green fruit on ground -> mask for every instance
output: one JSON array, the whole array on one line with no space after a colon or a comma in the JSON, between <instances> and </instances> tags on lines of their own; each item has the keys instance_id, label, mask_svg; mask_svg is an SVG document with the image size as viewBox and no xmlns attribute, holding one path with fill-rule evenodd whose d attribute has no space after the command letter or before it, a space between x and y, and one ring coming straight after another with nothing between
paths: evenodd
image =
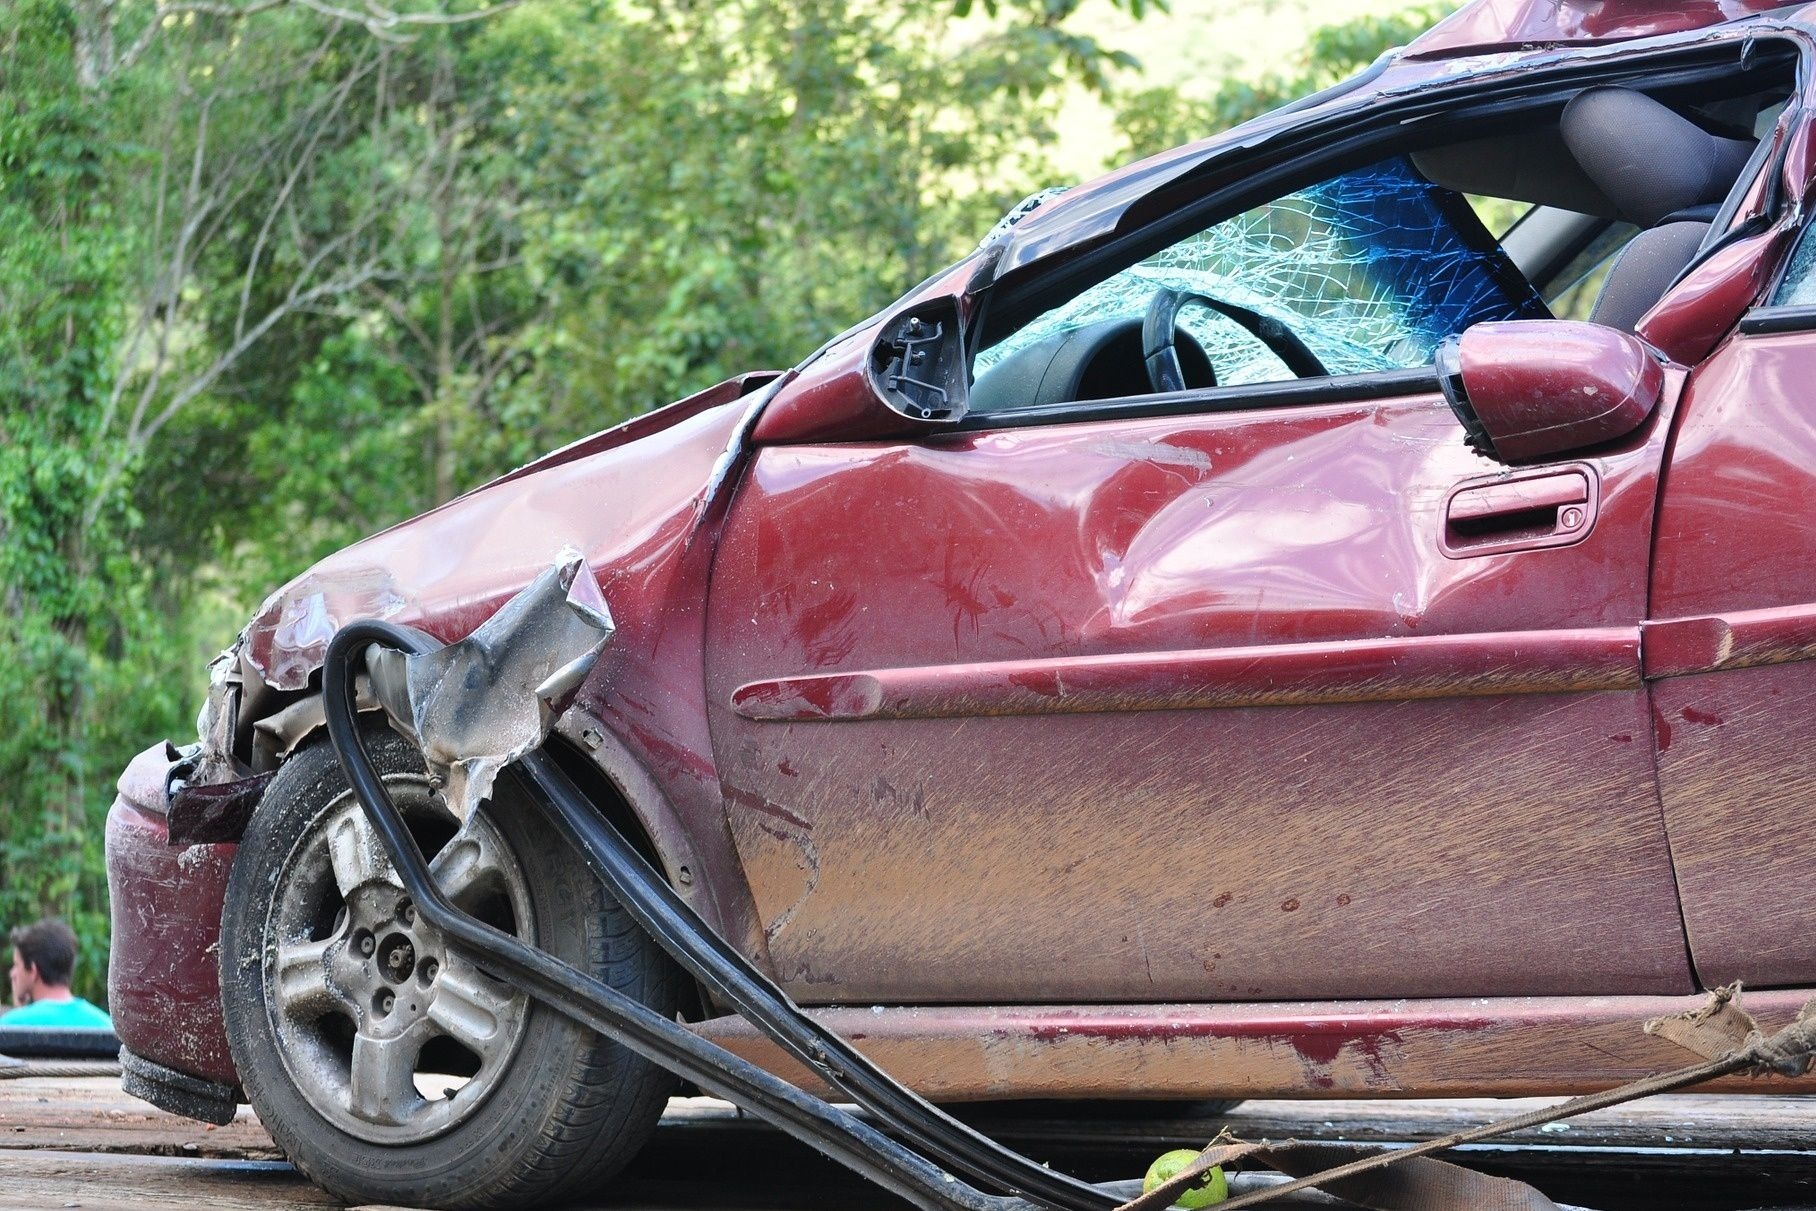
<instances>
[{"instance_id":1,"label":"green fruit on ground","mask_svg":"<svg viewBox=\"0 0 1816 1211\"><path fill-rule=\"evenodd\" d=\"M1228 1198L1228 1184L1223 1169L1214 1166L1200 1175L1200 1181L1175 1197L1174 1205L1193 1211L1223 1202ZM1143 1179L1143 1193L1150 1192L1185 1169L1200 1155L1193 1149L1177 1149L1163 1154L1152 1163Z\"/></svg>"}]
</instances>

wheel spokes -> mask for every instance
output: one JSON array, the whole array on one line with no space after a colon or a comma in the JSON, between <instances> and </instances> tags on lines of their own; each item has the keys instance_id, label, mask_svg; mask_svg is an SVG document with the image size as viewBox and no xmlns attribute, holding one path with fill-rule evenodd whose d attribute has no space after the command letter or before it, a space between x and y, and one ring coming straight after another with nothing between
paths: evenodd
<instances>
[{"instance_id":1,"label":"wheel spokes","mask_svg":"<svg viewBox=\"0 0 1816 1211\"><path fill-rule=\"evenodd\" d=\"M430 873L446 896L458 905L466 907L477 891L485 887L500 884L504 877L505 863L488 831L470 827L459 834L438 853L430 863Z\"/></svg>"},{"instance_id":2,"label":"wheel spokes","mask_svg":"<svg viewBox=\"0 0 1816 1211\"><path fill-rule=\"evenodd\" d=\"M397 879L378 839L359 805L354 803L331 822L327 832L329 854L336 884L343 898L350 897L356 888L375 880L396 883Z\"/></svg>"},{"instance_id":3,"label":"wheel spokes","mask_svg":"<svg viewBox=\"0 0 1816 1211\"><path fill-rule=\"evenodd\" d=\"M414 1084L414 1072L421 1042L414 1031L387 1038L378 1038L362 1030L354 1039L351 1058L349 1095L351 1112L367 1121L386 1126L402 1125L423 1108L426 1102Z\"/></svg>"},{"instance_id":4,"label":"wheel spokes","mask_svg":"<svg viewBox=\"0 0 1816 1211\"><path fill-rule=\"evenodd\" d=\"M316 941L301 941L282 944L277 949L273 992L279 1009L286 1017L299 1022L312 1021L333 1010L351 1007L343 996L328 979L329 951L340 939L332 938Z\"/></svg>"},{"instance_id":5,"label":"wheel spokes","mask_svg":"<svg viewBox=\"0 0 1816 1211\"><path fill-rule=\"evenodd\" d=\"M264 1000L284 1066L312 1105L353 1138L401 1145L435 1137L473 1112L502 1073L523 1034L529 997L449 952L445 939L418 916L360 802L345 793L317 818L278 875L264 937ZM398 779L416 810L406 817L421 848L434 852L430 871L445 895L473 916L527 939L535 934L523 873L510 845L481 814L449 838L442 808L421 779Z\"/></svg>"},{"instance_id":6,"label":"wheel spokes","mask_svg":"<svg viewBox=\"0 0 1816 1211\"><path fill-rule=\"evenodd\" d=\"M515 1016L524 1013L523 994L507 984L484 974L467 961L450 957L436 976L427 1018L440 1031L485 1061L493 1059L500 1048L509 1041L508 1026Z\"/></svg>"}]
</instances>

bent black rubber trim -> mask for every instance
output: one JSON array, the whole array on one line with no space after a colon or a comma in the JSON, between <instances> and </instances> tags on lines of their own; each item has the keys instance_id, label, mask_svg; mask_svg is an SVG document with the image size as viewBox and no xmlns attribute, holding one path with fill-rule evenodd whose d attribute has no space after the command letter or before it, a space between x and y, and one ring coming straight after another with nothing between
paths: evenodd
<instances>
[{"instance_id":1,"label":"bent black rubber trim","mask_svg":"<svg viewBox=\"0 0 1816 1211\"><path fill-rule=\"evenodd\" d=\"M1190 416L1352 403L1439 393L1440 386L1435 369L1423 367L1312 379L1290 379L1267 383L1222 386L1177 394L1155 394L1097 401L1070 402L970 414L947 432L966 433L998 429L1178 416Z\"/></svg>"},{"instance_id":2,"label":"bent black rubber trim","mask_svg":"<svg viewBox=\"0 0 1816 1211\"><path fill-rule=\"evenodd\" d=\"M212 1081L173 1069L146 1059L121 1046L116 1051L121 1070L121 1084L124 1092L174 1114L223 1127L233 1121L242 1095L234 1086Z\"/></svg>"},{"instance_id":3,"label":"bent black rubber trim","mask_svg":"<svg viewBox=\"0 0 1816 1211\"><path fill-rule=\"evenodd\" d=\"M703 921L667 882L593 806L551 756L538 749L520 760L532 799L544 808L555 827L583 854L614 897L680 965L795 1058L935 1159L964 1175L1065 1211L1101 1211L1118 1206L1120 1200L1092 1185L1040 1165L938 1109L888 1075L844 1039L807 1015L778 987Z\"/></svg>"},{"instance_id":4,"label":"bent black rubber trim","mask_svg":"<svg viewBox=\"0 0 1816 1211\"><path fill-rule=\"evenodd\" d=\"M1023 1202L980 1192L872 1126L723 1049L602 982L458 910L434 882L424 858L366 752L357 721L355 675L368 645L377 644L412 653L428 650L433 643L413 630L367 619L342 626L330 644L324 663L324 705L329 736L346 776L418 912L456 948L566 1016L691 1081L704 1090L739 1105L912 1204L933 1211L1011 1211ZM1101 1194L1103 1206L1115 1205L1114 1197Z\"/></svg>"},{"instance_id":5,"label":"bent black rubber trim","mask_svg":"<svg viewBox=\"0 0 1816 1211\"><path fill-rule=\"evenodd\" d=\"M1804 332L1816 329L1816 306L1802 305L1773 305L1754 309L1743 315L1738 326L1742 335L1767 335Z\"/></svg>"}]
</instances>

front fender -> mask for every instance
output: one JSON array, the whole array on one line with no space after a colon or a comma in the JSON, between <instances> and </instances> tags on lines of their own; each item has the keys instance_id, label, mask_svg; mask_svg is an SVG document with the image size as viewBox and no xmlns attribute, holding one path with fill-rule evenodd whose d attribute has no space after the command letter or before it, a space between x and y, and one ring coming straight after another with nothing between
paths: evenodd
<instances>
[{"instance_id":1,"label":"front fender","mask_svg":"<svg viewBox=\"0 0 1816 1211\"><path fill-rule=\"evenodd\" d=\"M560 728L630 806L678 889L720 933L764 965L768 959L751 896L726 828L703 699L706 586L726 496L743 462L747 429L766 396L757 393L652 415L637 436L614 443L592 438L327 558L266 602L245 633L218 708L235 717L217 730L241 770L270 769L320 724L318 669L328 641L342 622L358 617L387 617L451 643L466 636L569 548L585 555L617 626Z\"/></svg>"}]
</instances>

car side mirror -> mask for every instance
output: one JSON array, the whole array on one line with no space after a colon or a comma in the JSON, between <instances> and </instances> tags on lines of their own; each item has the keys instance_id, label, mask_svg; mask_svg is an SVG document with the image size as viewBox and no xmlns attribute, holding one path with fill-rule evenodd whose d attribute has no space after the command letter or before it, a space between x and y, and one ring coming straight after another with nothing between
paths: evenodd
<instances>
[{"instance_id":1,"label":"car side mirror","mask_svg":"<svg viewBox=\"0 0 1816 1211\"><path fill-rule=\"evenodd\" d=\"M1664 374L1659 357L1637 336L1605 326L1578 321L1523 320L1477 324L1440 345L1437 357L1438 376L1446 398L1476 450L1504 462L1529 461L1587 448L1631 433L1649 417L1663 396Z\"/></svg>"},{"instance_id":2,"label":"car side mirror","mask_svg":"<svg viewBox=\"0 0 1816 1211\"><path fill-rule=\"evenodd\" d=\"M788 379L761 414L750 436L755 443L894 440L940 430L960 421L968 411L968 363L958 300L937 294L875 319L835 340Z\"/></svg>"},{"instance_id":3,"label":"car side mirror","mask_svg":"<svg viewBox=\"0 0 1816 1211\"><path fill-rule=\"evenodd\" d=\"M958 306L953 298L938 297L910 307L886 320L872 348L869 370L876 393L890 409L917 422L956 423L968 411L968 364Z\"/></svg>"}]
</instances>

